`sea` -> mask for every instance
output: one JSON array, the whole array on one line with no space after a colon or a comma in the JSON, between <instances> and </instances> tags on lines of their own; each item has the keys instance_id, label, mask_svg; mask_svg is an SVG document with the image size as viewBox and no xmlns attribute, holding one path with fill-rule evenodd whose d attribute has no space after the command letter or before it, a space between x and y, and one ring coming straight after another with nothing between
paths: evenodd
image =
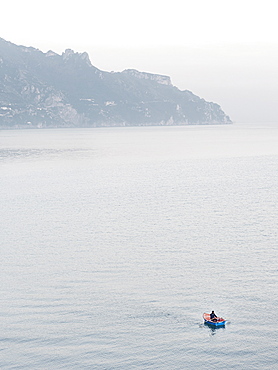
<instances>
[{"instance_id":1,"label":"sea","mask_svg":"<svg viewBox=\"0 0 278 370\"><path fill-rule=\"evenodd\" d=\"M277 231L278 209L278 123L244 124L237 123L229 125L208 125L194 126L0 130L0 259L0 369L40 370L45 369L86 369L109 370L157 369L161 370L194 369L278 369L278 286ZM215 329L203 324L202 314L212 310L227 320L225 327Z\"/></svg>"}]
</instances>

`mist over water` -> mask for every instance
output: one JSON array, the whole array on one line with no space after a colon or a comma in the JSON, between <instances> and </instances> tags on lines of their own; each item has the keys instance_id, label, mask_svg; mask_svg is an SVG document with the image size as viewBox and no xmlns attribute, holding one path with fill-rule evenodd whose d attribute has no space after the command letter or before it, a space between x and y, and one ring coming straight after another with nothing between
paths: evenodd
<instances>
[{"instance_id":1,"label":"mist over water","mask_svg":"<svg viewBox=\"0 0 278 370\"><path fill-rule=\"evenodd\" d=\"M1 234L0 369L140 369L274 369L277 363L277 246L278 125L237 125L221 126L157 127L0 131L1 201ZM202 313L212 310L229 321L225 328L213 330L203 325Z\"/></svg>"}]
</instances>

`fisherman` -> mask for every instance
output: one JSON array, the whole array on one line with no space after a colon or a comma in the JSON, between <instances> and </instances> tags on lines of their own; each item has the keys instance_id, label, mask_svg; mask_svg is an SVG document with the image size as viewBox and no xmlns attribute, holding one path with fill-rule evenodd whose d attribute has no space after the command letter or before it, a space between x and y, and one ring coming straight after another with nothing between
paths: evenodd
<instances>
[{"instance_id":1,"label":"fisherman","mask_svg":"<svg viewBox=\"0 0 278 370\"><path fill-rule=\"evenodd\" d=\"M210 315L210 320L214 322L218 321L217 320L217 316L214 312L213 310Z\"/></svg>"}]
</instances>

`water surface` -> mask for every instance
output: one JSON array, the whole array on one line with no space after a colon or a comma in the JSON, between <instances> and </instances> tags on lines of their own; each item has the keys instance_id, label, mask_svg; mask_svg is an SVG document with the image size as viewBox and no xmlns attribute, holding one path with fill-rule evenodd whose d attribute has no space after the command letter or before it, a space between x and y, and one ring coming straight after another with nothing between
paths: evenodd
<instances>
[{"instance_id":1,"label":"water surface","mask_svg":"<svg viewBox=\"0 0 278 370\"><path fill-rule=\"evenodd\" d=\"M0 131L1 205L0 211L1 229L0 368L6 369L275 369L277 365L277 305L278 125L241 125L221 126L158 127ZM212 310L229 320L225 328L213 330L203 325L202 313Z\"/></svg>"}]
</instances>

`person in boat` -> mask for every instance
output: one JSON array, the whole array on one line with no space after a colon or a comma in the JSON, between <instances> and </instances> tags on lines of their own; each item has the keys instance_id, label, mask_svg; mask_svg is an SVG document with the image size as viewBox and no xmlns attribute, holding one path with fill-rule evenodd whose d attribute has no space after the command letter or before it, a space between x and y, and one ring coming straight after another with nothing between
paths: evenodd
<instances>
[{"instance_id":1,"label":"person in boat","mask_svg":"<svg viewBox=\"0 0 278 370\"><path fill-rule=\"evenodd\" d=\"M214 322L218 321L217 320L217 316L214 312L213 310L210 314L210 320Z\"/></svg>"}]
</instances>

